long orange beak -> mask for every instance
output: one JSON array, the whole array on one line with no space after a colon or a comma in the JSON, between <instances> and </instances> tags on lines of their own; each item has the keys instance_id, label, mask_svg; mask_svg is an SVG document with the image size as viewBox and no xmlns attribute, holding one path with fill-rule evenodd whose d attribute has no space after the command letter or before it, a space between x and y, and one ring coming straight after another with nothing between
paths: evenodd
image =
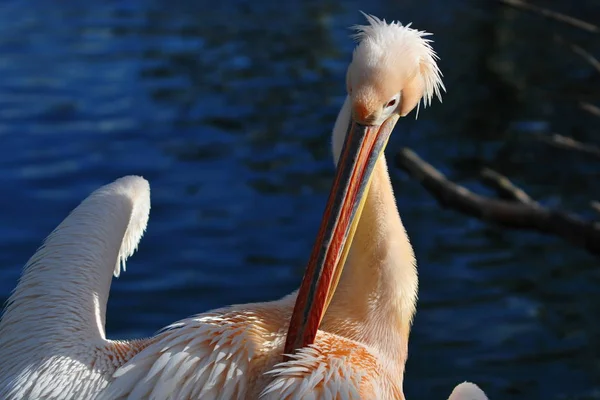
<instances>
[{"instance_id":1,"label":"long orange beak","mask_svg":"<svg viewBox=\"0 0 600 400\"><path fill-rule=\"evenodd\" d=\"M370 184L370 179L376 163L386 146L391 133L398 119L398 115L393 115L380 126L367 126L352 122L346 137L316 241L313 248L298 294L288 330L284 352L288 356L297 350L313 343L319 326L339 281L343 268Z\"/></svg>"}]
</instances>

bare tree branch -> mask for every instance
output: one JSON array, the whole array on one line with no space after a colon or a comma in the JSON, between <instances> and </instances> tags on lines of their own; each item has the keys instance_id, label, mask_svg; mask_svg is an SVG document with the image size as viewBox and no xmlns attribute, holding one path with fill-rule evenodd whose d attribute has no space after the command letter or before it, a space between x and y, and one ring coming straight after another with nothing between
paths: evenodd
<instances>
[{"instance_id":1,"label":"bare tree branch","mask_svg":"<svg viewBox=\"0 0 600 400\"><path fill-rule=\"evenodd\" d=\"M547 18L553 19L587 31L593 33L599 33L600 29L598 26L588 22L545 8L534 5L522 0L497 0L502 3L520 9L532 12L543 16Z\"/></svg>"},{"instance_id":2,"label":"bare tree branch","mask_svg":"<svg viewBox=\"0 0 600 400\"><path fill-rule=\"evenodd\" d=\"M568 150L580 152L584 154L598 158L600 158L600 147L596 146L597 145L583 143L569 137L557 134L547 135L539 134L535 134L534 137L538 140L542 142L550 145L554 147Z\"/></svg>"},{"instance_id":3,"label":"bare tree branch","mask_svg":"<svg viewBox=\"0 0 600 400\"><path fill-rule=\"evenodd\" d=\"M598 117L600 117L600 107L598 107L590 103L584 102L583 101L579 103L579 104L582 109Z\"/></svg>"},{"instance_id":4,"label":"bare tree branch","mask_svg":"<svg viewBox=\"0 0 600 400\"><path fill-rule=\"evenodd\" d=\"M584 220L576 215L562 211L549 209L538 204L527 204L484 197L473 192L464 187L450 181L441 173L411 150L405 148L400 151L396 158L396 163L422 184L436 199L441 205L498 225L510 228L535 230L560 237L573 244L584 248L594 254L600 256L600 225L593 222Z\"/></svg>"},{"instance_id":5,"label":"bare tree branch","mask_svg":"<svg viewBox=\"0 0 600 400\"><path fill-rule=\"evenodd\" d=\"M484 168L480 173L482 183L496 191L499 197L510 200L519 202L525 204L535 205L537 203L522 190L514 184L505 176L489 168Z\"/></svg>"}]
</instances>

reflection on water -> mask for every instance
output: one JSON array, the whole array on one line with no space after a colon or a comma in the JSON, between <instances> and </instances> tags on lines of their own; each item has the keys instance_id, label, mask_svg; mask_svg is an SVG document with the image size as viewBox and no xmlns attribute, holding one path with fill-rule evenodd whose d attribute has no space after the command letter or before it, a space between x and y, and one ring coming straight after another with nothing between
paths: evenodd
<instances>
[{"instance_id":1,"label":"reflection on water","mask_svg":"<svg viewBox=\"0 0 600 400\"><path fill-rule=\"evenodd\" d=\"M478 168L486 164L506 173L541 202L587 212L587 201L600 198L597 162L527 141L532 132L556 132L597 143L600 121L579 107L580 100L599 104L600 74L553 37L557 34L599 55L598 37L487 1L354 1L254 2L229 0L206 7L203 2L47 5L39 1L0 4L0 184L5 195L0 197L0 296L7 298L24 263L47 233L90 191L125 174L141 174L151 181L153 206L149 229L126 274L113 284L106 325L112 338L144 336L175 320L225 304L275 299L296 288L314 237L332 174L328 136L344 94L344 72L353 47L346 27L361 22L360 9L434 32L448 93L443 102L400 124L388 150L407 145L462 183L481 189L475 180ZM419 185L394 169L392 173L400 210L416 250L421 281L419 306L412 336L405 388L408 398L445 398L455 384L468 378L481 384L492 398L599 399L600 275L596 259L556 239L528 233L499 230L439 207ZM600 6L590 0L564 10L591 21L600 21ZM548 1L546 6L560 8L560 1Z\"/></svg>"}]
</instances>

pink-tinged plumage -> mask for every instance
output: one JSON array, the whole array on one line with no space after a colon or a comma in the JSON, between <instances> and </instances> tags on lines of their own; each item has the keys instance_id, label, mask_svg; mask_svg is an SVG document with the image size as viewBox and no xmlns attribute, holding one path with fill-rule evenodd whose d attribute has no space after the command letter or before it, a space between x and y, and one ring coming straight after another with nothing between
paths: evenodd
<instances>
[{"instance_id":1,"label":"pink-tinged plumage","mask_svg":"<svg viewBox=\"0 0 600 400\"><path fill-rule=\"evenodd\" d=\"M149 184L141 177L124 177L96 191L67 217L29 261L0 323L0 399L12 400L25 398L67 399L403 399L404 367L408 352L408 338L417 300L418 280L414 254L396 208L385 159L382 155L375 164L367 195L337 289L324 316L314 342L283 359L283 348L297 293L272 302L236 305L204 313L173 324L148 339L126 342L106 340L104 330L106 303L113 273L117 277L127 257L133 253L145 229L150 208ZM422 101L427 106L443 87L435 55L424 32L367 16L369 26L358 27L358 45L347 75L348 95L333 129L333 156L337 164L350 122L381 124L387 119L406 115ZM486 400L484 393L473 384L463 383L453 391L450 400Z\"/></svg>"}]
</instances>

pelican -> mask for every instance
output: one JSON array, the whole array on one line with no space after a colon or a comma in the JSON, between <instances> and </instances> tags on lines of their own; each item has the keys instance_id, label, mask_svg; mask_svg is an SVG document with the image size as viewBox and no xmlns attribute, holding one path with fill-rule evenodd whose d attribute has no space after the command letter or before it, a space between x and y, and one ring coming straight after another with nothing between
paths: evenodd
<instances>
[{"instance_id":1,"label":"pelican","mask_svg":"<svg viewBox=\"0 0 600 400\"><path fill-rule=\"evenodd\" d=\"M403 380L410 328L415 311L418 283L414 253L396 207L383 152L396 121L423 103L426 107L444 88L435 55L425 32L367 15L368 25L355 27L357 44L346 76L347 96L333 128L332 142L336 173L317 238L300 289L278 301L230 306L191 317L170 325L151 338L128 341L107 340L105 333L105 311L112 275L118 277L145 231L150 209L149 184L141 177L127 176L97 190L84 200L49 236L27 264L0 323L0 399L323 399L404 399ZM449 399L480 400L488 399L476 385L465 382L455 388Z\"/></svg>"}]
</instances>

